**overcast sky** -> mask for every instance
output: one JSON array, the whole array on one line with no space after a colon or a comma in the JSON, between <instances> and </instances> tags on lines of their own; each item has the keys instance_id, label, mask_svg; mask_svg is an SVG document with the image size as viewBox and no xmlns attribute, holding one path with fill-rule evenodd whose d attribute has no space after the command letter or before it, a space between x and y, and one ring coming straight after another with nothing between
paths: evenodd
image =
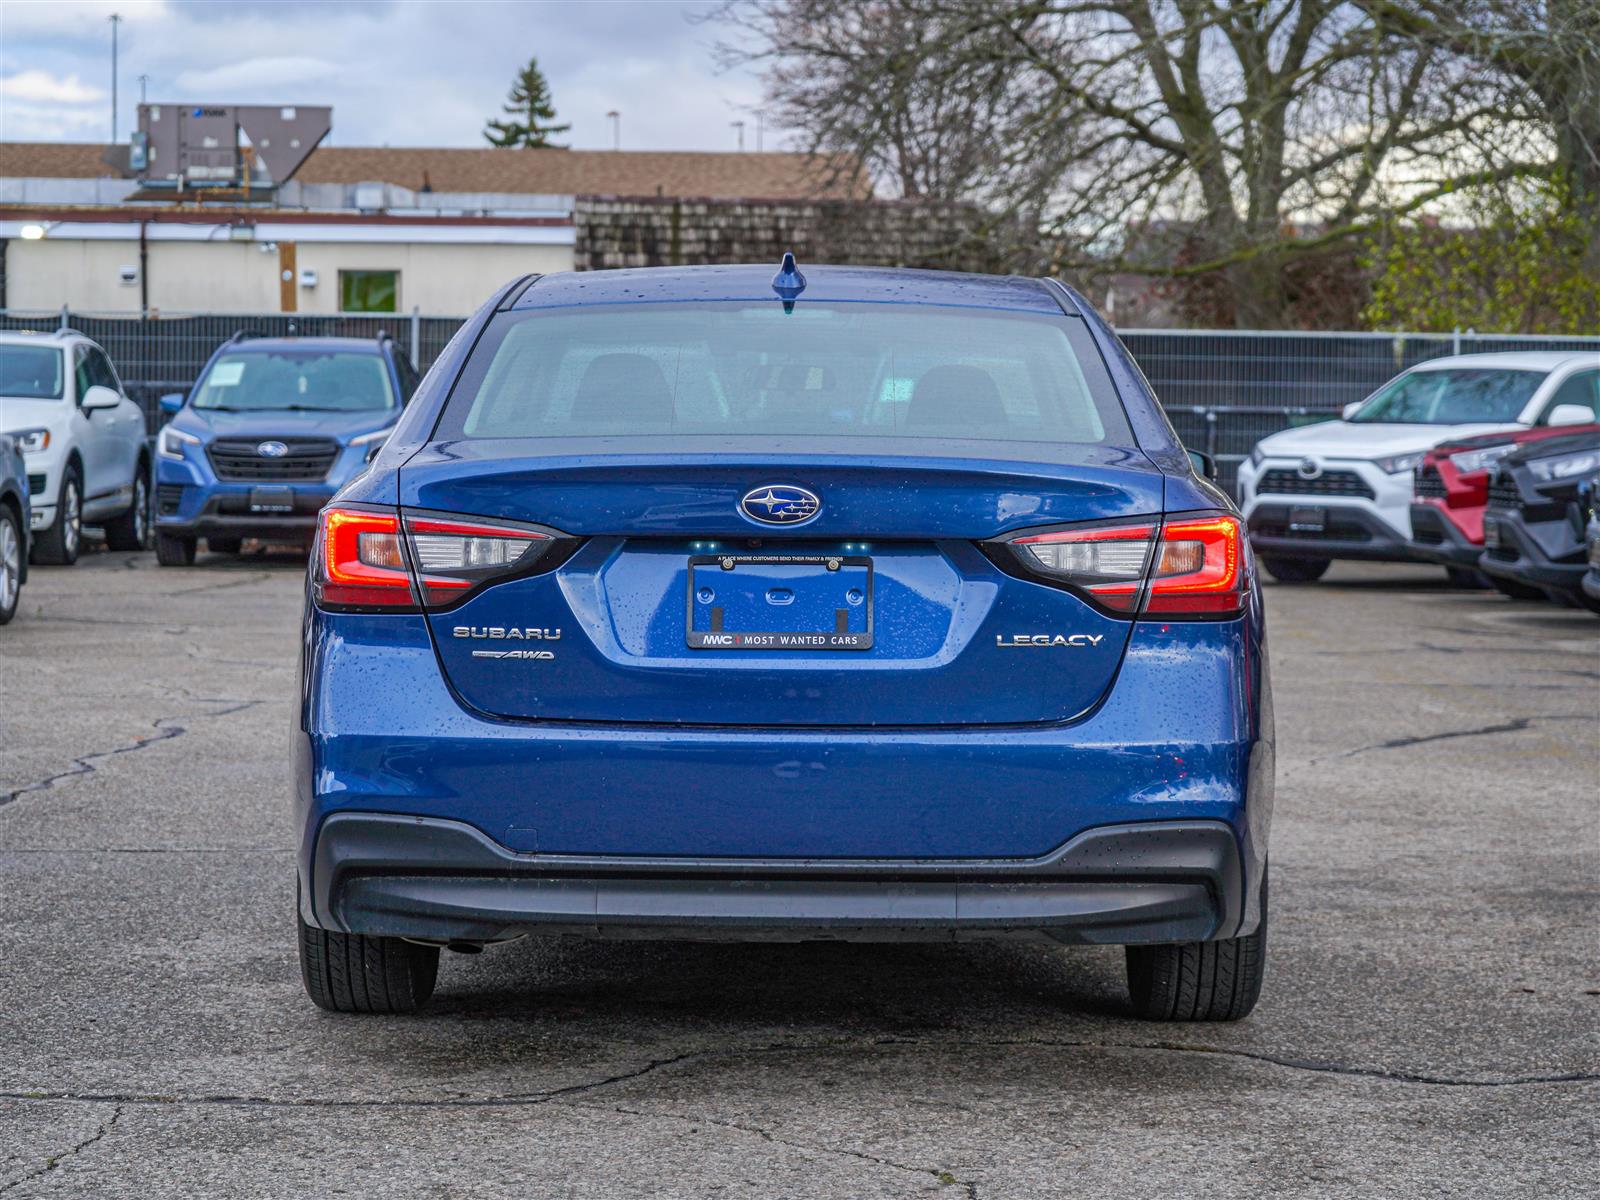
<instances>
[{"instance_id":1,"label":"overcast sky","mask_svg":"<svg viewBox=\"0 0 1600 1200\"><path fill-rule=\"evenodd\" d=\"M755 149L753 109L759 106L760 84L749 72L721 73L710 49L723 30L687 20L713 7L713 0L536 0L532 2L393 0L0 0L0 140L106 141L110 139L111 12L121 13L118 136L124 141L134 124L140 75L147 75L150 101L333 105L332 145L483 146L482 124L498 113L515 73L534 54L552 86L559 118L574 127L562 140L577 148L610 148L609 109L620 110L624 149L733 149L736 136L730 122L747 119L747 147ZM780 149L781 138L768 131L766 149Z\"/></svg>"}]
</instances>

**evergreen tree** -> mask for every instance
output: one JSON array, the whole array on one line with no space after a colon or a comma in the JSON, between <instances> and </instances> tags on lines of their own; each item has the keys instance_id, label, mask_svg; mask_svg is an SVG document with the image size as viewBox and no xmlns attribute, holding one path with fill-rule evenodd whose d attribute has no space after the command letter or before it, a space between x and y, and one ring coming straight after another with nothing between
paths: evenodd
<instances>
[{"instance_id":1,"label":"evergreen tree","mask_svg":"<svg viewBox=\"0 0 1600 1200\"><path fill-rule=\"evenodd\" d=\"M510 91L504 109L508 119L503 121L489 121L484 131L485 139L496 147L557 148L548 139L550 135L563 133L572 127L568 124L554 124L555 112L548 83L537 65L536 58L531 58L527 66L520 71Z\"/></svg>"}]
</instances>

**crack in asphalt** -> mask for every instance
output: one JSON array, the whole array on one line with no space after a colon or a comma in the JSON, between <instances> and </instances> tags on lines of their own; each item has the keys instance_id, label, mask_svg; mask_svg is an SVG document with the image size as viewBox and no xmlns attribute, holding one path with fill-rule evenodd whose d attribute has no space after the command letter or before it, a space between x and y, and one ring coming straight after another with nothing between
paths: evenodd
<instances>
[{"instance_id":1,"label":"crack in asphalt","mask_svg":"<svg viewBox=\"0 0 1600 1200\"><path fill-rule=\"evenodd\" d=\"M102 1123L94 1134L59 1154L49 1156L42 1167L19 1177L0 1186L0 1196L52 1172L64 1161L80 1154L104 1138L117 1123L124 1110L124 1106L119 1104L108 1119Z\"/></svg>"},{"instance_id":2,"label":"crack in asphalt","mask_svg":"<svg viewBox=\"0 0 1600 1200\"><path fill-rule=\"evenodd\" d=\"M753 1135L770 1144L805 1151L847 1158L907 1173L930 1177L942 1186L960 1186L971 1200L977 1200L977 1181L960 1179L945 1168L915 1166L852 1149L784 1138L763 1127L707 1116L686 1116L675 1113L654 1112L609 1105L577 1103L569 1106L604 1113L627 1115L647 1119L665 1119L695 1126L705 1125Z\"/></svg>"},{"instance_id":3,"label":"crack in asphalt","mask_svg":"<svg viewBox=\"0 0 1600 1200\"><path fill-rule=\"evenodd\" d=\"M138 751L158 743L184 736L188 727L172 724L177 717L159 717L153 723L156 732L130 744L107 750L93 752L73 759L70 767L0 795L0 809L27 795L51 789L62 780L95 773L98 761ZM247 701L219 711L201 714L189 719L207 719L223 717L258 705L263 701Z\"/></svg>"},{"instance_id":4,"label":"crack in asphalt","mask_svg":"<svg viewBox=\"0 0 1600 1200\"><path fill-rule=\"evenodd\" d=\"M1460 730L1451 730L1433 734L1404 737L1355 748L1343 752L1336 757L1346 758L1374 751L1404 748L1444 740L1525 731L1532 727L1536 722L1572 720L1591 721L1592 717L1585 715L1554 714L1528 717L1519 717L1507 722L1494 723ZM1312 759L1307 765L1314 766L1326 759Z\"/></svg>"},{"instance_id":5,"label":"crack in asphalt","mask_svg":"<svg viewBox=\"0 0 1600 1200\"><path fill-rule=\"evenodd\" d=\"M1118 1042L1054 1039L1004 1039L937 1042L903 1038L877 1038L866 1040L837 1039L813 1043L782 1043L722 1050L691 1051L647 1062L635 1069L550 1090L480 1097L390 1098L275 1097L234 1094L162 1094L158 1093L15 1091L0 1092L0 1101L16 1102L245 1107L322 1110L491 1108L540 1106L631 1082L685 1063L759 1057L765 1055L800 1055L854 1049L1068 1049L1230 1057L1291 1070L1411 1085L1465 1088L1498 1088L1600 1082L1600 1072L1563 1072L1494 1079L1474 1079L1298 1058L1265 1052L1181 1042Z\"/></svg>"},{"instance_id":6,"label":"crack in asphalt","mask_svg":"<svg viewBox=\"0 0 1600 1200\"><path fill-rule=\"evenodd\" d=\"M230 589L269 581L277 577L277 572L257 572L245 578L220 582L155 594L169 599L198 594Z\"/></svg>"}]
</instances>

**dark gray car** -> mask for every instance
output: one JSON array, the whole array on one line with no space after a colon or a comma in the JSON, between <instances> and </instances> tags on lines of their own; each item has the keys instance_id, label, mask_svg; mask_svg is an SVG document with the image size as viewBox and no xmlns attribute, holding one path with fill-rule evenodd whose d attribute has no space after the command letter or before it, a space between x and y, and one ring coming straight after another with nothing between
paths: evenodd
<instances>
[{"instance_id":1,"label":"dark gray car","mask_svg":"<svg viewBox=\"0 0 1600 1200\"><path fill-rule=\"evenodd\" d=\"M9 623L17 609L22 584L26 582L30 531L29 484L20 444L11 436L0 433L0 626Z\"/></svg>"}]
</instances>

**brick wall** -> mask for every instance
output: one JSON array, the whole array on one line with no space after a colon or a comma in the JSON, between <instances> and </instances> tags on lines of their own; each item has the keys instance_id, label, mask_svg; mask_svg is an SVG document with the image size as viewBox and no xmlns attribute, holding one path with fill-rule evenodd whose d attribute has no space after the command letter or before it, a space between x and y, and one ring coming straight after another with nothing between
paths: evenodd
<instances>
[{"instance_id":1,"label":"brick wall","mask_svg":"<svg viewBox=\"0 0 1600 1200\"><path fill-rule=\"evenodd\" d=\"M971 206L928 202L770 201L730 201L580 196L575 205L575 266L578 270L669 265L778 261L785 250L793 250L800 262L921 267L976 271L1009 270L996 247L999 241L983 224L985 214Z\"/></svg>"}]
</instances>

